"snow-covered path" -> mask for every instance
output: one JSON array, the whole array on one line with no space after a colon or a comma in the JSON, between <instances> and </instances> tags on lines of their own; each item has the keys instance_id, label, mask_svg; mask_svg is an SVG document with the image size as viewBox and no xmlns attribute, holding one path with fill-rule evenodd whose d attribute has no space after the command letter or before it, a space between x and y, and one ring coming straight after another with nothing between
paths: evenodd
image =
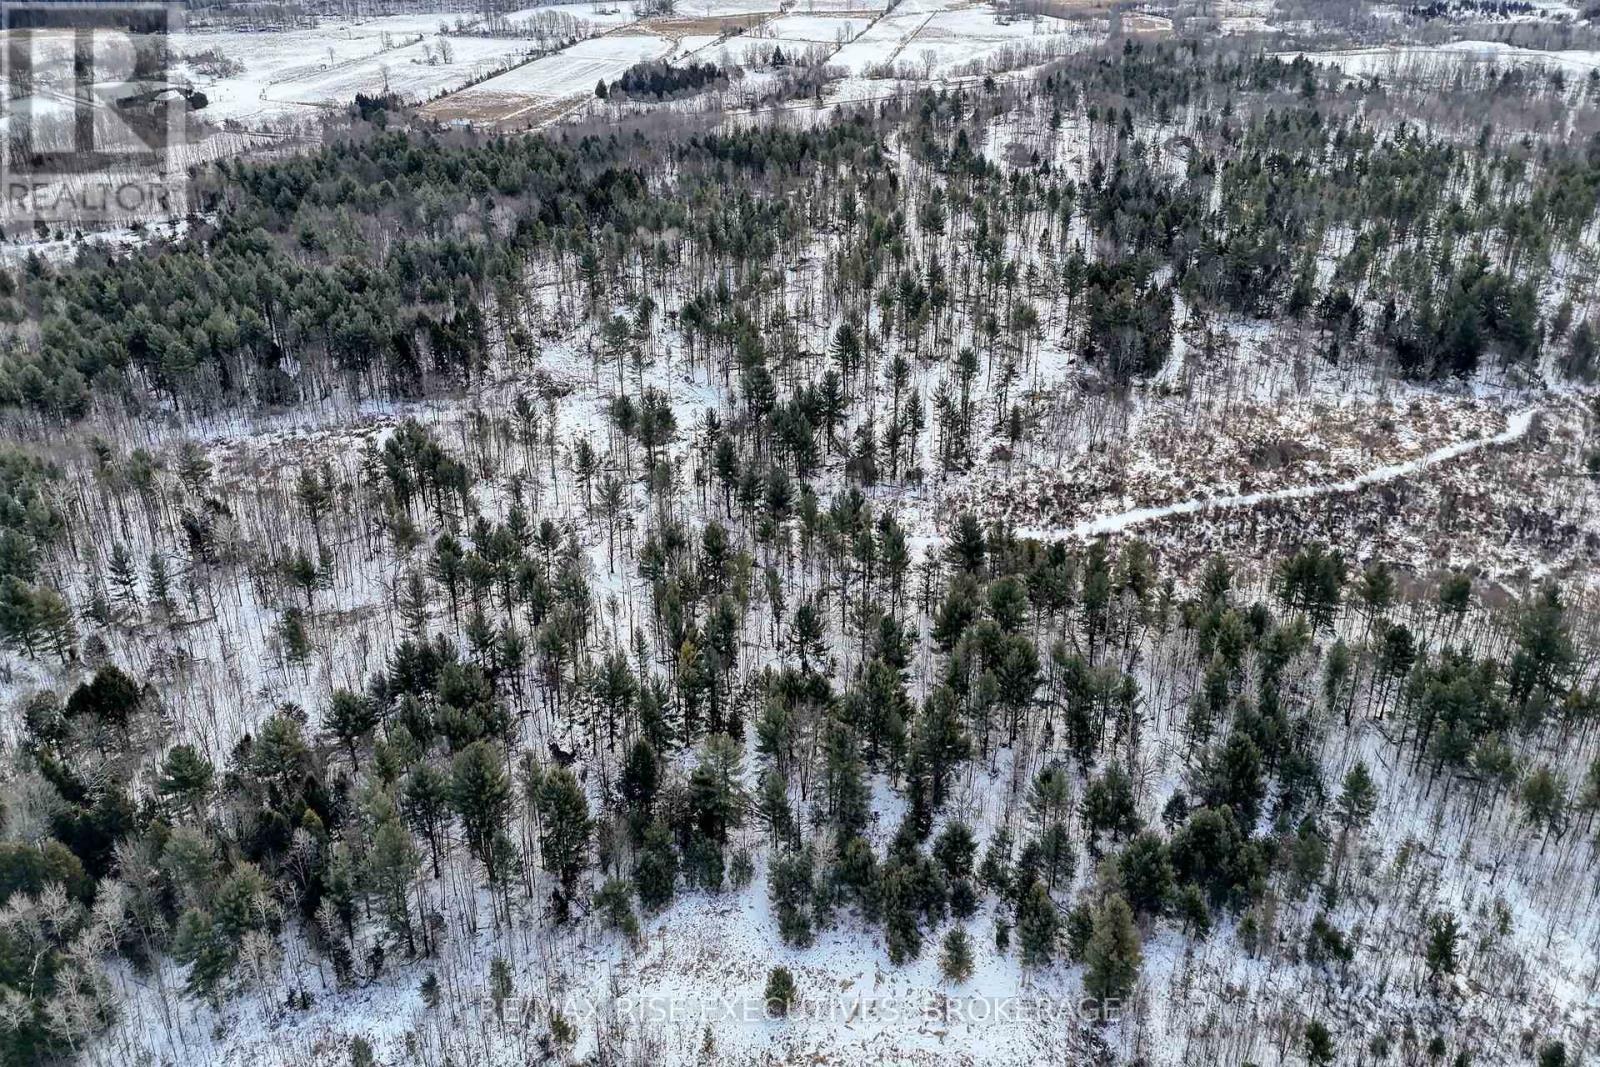
<instances>
[{"instance_id":1,"label":"snow-covered path","mask_svg":"<svg viewBox=\"0 0 1600 1067\"><path fill-rule=\"evenodd\" d=\"M1391 481L1480 449L1508 443L1518 439L1526 433L1539 409L1534 407L1511 415L1504 430L1496 435L1454 443L1405 462L1376 468L1348 480L1289 487L1255 493L1209 498L1198 498L1161 506L1140 508L1087 520L1071 527L1041 528L1017 530L1019 535L1041 539L1062 538L1088 538L1122 531L1144 523L1169 517L1217 510L1248 507L1270 502L1352 492L1368 486Z\"/></svg>"}]
</instances>

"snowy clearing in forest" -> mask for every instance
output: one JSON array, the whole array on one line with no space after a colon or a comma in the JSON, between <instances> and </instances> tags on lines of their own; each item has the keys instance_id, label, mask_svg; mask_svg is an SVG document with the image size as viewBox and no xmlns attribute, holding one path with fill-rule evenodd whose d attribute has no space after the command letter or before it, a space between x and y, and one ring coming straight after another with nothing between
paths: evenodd
<instances>
[{"instance_id":1,"label":"snowy clearing in forest","mask_svg":"<svg viewBox=\"0 0 1600 1067\"><path fill-rule=\"evenodd\" d=\"M1140 508L1089 520L1068 528L1035 528L1018 530L1019 535L1042 538L1068 537L1080 539L1121 532L1135 526L1165 518L1255 506L1266 503L1354 492L1366 487L1401 478L1481 449L1516 441L1528 431L1539 409L1531 408L1510 415L1505 430L1492 436L1451 444L1409 461L1379 467L1353 478L1335 482L1296 486L1260 492L1219 497L1201 497L1163 506Z\"/></svg>"},{"instance_id":2,"label":"snowy clearing in forest","mask_svg":"<svg viewBox=\"0 0 1600 1067\"><path fill-rule=\"evenodd\" d=\"M1539 50L1482 40L1459 40L1437 45L1404 45L1320 52L1287 52L1278 56L1288 62L1303 56L1319 64L1338 67L1348 76L1363 77L1375 75L1413 77L1446 76L1463 66L1512 67L1522 66L1558 70L1569 76L1587 77L1590 72L1600 67L1600 52L1579 50Z\"/></svg>"}]
</instances>

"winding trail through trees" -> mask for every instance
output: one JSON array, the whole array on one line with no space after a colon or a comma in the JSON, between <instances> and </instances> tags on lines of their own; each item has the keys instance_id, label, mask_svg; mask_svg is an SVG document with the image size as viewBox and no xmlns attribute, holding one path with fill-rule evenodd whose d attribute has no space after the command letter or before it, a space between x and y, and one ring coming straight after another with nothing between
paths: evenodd
<instances>
[{"instance_id":1,"label":"winding trail through trees","mask_svg":"<svg viewBox=\"0 0 1600 1067\"><path fill-rule=\"evenodd\" d=\"M1289 487L1255 493L1192 499L1166 505L1140 508L1087 520L1071 527L1019 530L1020 535L1044 538L1088 538L1122 531L1134 526L1170 517L1227 509L1243 508L1276 501L1308 498L1356 491L1366 487L1391 481L1478 450L1509 443L1525 436L1540 408L1536 406L1510 415L1505 430L1492 436L1453 443L1405 462L1376 468L1346 480Z\"/></svg>"}]
</instances>

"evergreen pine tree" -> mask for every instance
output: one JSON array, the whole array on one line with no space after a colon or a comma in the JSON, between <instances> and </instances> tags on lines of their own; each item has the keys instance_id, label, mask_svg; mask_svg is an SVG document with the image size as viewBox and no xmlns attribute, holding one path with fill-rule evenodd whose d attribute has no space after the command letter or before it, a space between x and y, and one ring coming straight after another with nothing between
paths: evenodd
<instances>
[{"instance_id":1,"label":"evergreen pine tree","mask_svg":"<svg viewBox=\"0 0 1600 1067\"><path fill-rule=\"evenodd\" d=\"M949 931L943 941L940 963L941 974L947 982L957 985L964 983L972 974L973 966L973 952L970 937L963 928L957 927Z\"/></svg>"},{"instance_id":2,"label":"evergreen pine tree","mask_svg":"<svg viewBox=\"0 0 1600 1067\"><path fill-rule=\"evenodd\" d=\"M458 753L452 766L449 791L451 805L460 817L470 853L484 864L492 881L496 873L493 862L495 837L503 830L510 813L511 791L499 751L487 742L477 741Z\"/></svg>"},{"instance_id":3,"label":"evergreen pine tree","mask_svg":"<svg viewBox=\"0 0 1600 1067\"><path fill-rule=\"evenodd\" d=\"M544 777L539 796L539 811L542 830L540 846L545 868L557 877L561 886L564 903L575 891L578 876L586 865L592 825L587 800L576 778L568 768L557 767Z\"/></svg>"},{"instance_id":4,"label":"evergreen pine tree","mask_svg":"<svg viewBox=\"0 0 1600 1067\"><path fill-rule=\"evenodd\" d=\"M1044 884L1036 878L1022 894L1017 906L1016 927L1023 965L1030 967L1046 965L1054 959L1060 930L1060 916Z\"/></svg>"},{"instance_id":5,"label":"evergreen pine tree","mask_svg":"<svg viewBox=\"0 0 1600 1067\"><path fill-rule=\"evenodd\" d=\"M1438 983L1441 979L1455 974L1457 967L1457 955L1460 932L1458 922L1450 912L1439 912L1430 918L1428 925L1428 934L1425 950L1425 961L1431 982Z\"/></svg>"},{"instance_id":6,"label":"evergreen pine tree","mask_svg":"<svg viewBox=\"0 0 1600 1067\"><path fill-rule=\"evenodd\" d=\"M1142 963L1142 953L1139 936L1134 926L1132 911L1120 895L1112 895L1095 911L1093 931L1085 951L1085 992L1101 1002L1125 999L1136 983Z\"/></svg>"},{"instance_id":7,"label":"evergreen pine tree","mask_svg":"<svg viewBox=\"0 0 1600 1067\"><path fill-rule=\"evenodd\" d=\"M771 968L764 990L764 1000L769 1014L776 1017L787 1016L797 998L797 986L792 972L782 965Z\"/></svg>"},{"instance_id":8,"label":"evergreen pine tree","mask_svg":"<svg viewBox=\"0 0 1600 1067\"><path fill-rule=\"evenodd\" d=\"M429 843L434 879L440 878L440 854L442 834L450 813L451 798L451 783L445 775L426 762L421 762L409 773L402 784L399 799L400 808L411 828L426 837Z\"/></svg>"},{"instance_id":9,"label":"evergreen pine tree","mask_svg":"<svg viewBox=\"0 0 1600 1067\"><path fill-rule=\"evenodd\" d=\"M328 732L346 746L354 768L359 772L360 766L357 750L357 743L368 735L378 723L378 709L374 702L365 696L346 689L337 689L332 695L329 706L324 718L324 725Z\"/></svg>"},{"instance_id":10,"label":"evergreen pine tree","mask_svg":"<svg viewBox=\"0 0 1600 1067\"><path fill-rule=\"evenodd\" d=\"M203 806L210 792L214 777L214 766L193 745L179 744L169 751L163 761L156 787L158 793L187 809L196 822L201 819Z\"/></svg>"}]
</instances>

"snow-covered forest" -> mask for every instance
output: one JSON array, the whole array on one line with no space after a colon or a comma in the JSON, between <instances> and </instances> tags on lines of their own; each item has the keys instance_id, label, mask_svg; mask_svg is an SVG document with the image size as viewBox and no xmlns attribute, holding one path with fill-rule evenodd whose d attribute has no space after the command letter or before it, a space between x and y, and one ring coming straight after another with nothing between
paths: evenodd
<instances>
[{"instance_id":1,"label":"snow-covered forest","mask_svg":"<svg viewBox=\"0 0 1600 1067\"><path fill-rule=\"evenodd\" d=\"M196 168L182 235L53 256L15 249L0 280L0 1062L23 1064L777 1064L781 1063L1576 1064L1594 1059L1600 992L1600 77L1482 66L1356 73L1238 42L1116 34L1028 70L826 105L811 82L771 111L612 103L538 135L439 127L380 97L327 124L318 148Z\"/></svg>"}]
</instances>

